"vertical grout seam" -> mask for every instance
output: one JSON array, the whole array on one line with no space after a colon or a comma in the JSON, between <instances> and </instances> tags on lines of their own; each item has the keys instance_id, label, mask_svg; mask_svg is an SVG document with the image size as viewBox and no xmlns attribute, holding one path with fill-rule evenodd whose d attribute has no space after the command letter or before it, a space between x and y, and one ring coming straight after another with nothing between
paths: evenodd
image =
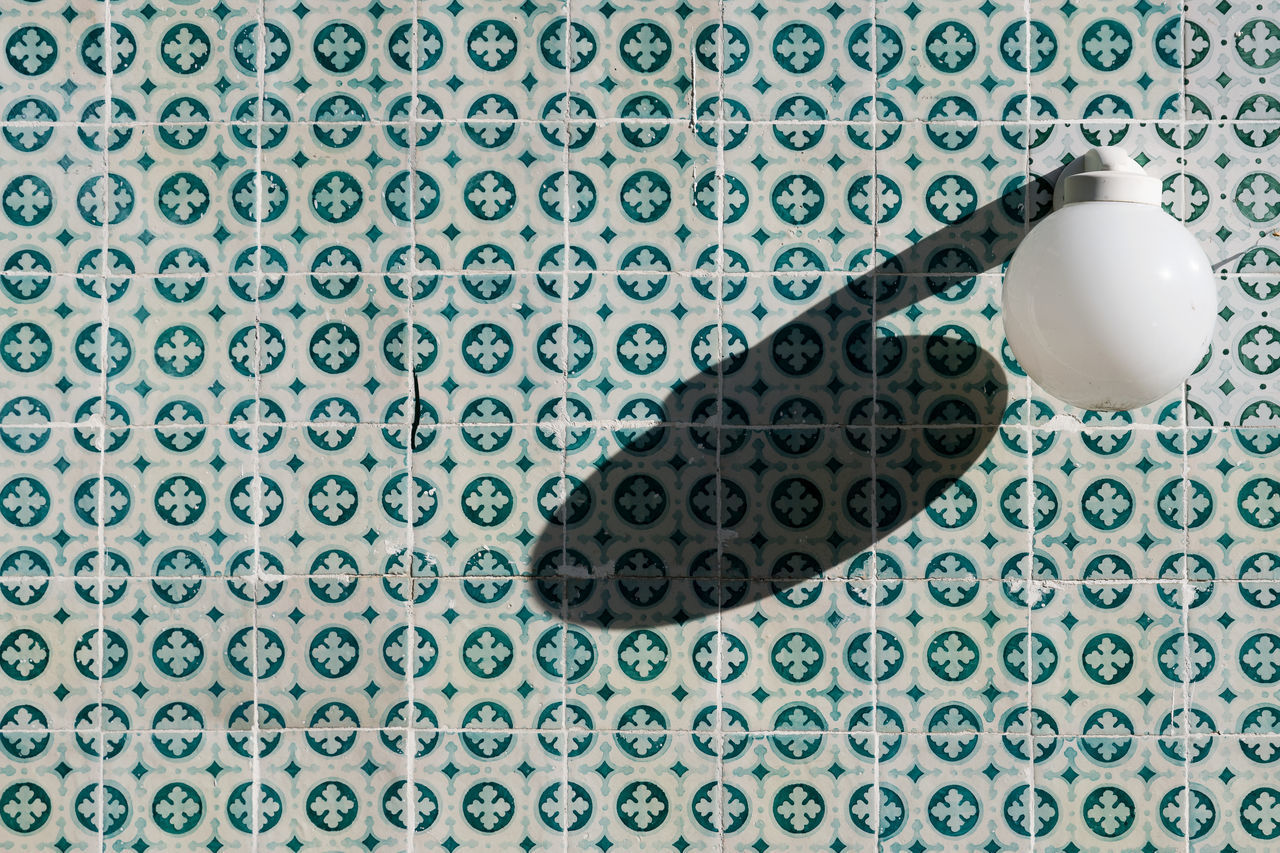
<instances>
[{"instance_id":1,"label":"vertical grout seam","mask_svg":"<svg viewBox=\"0 0 1280 853\"><path fill-rule=\"evenodd\" d=\"M249 587L252 591L251 610L252 640L250 658L252 675L250 816L252 853L260 850L262 788L259 648L260 644L258 607L265 581L261 528L263 513L262 449L264 432L261 390L262 352L262 295L265 274L262 220L264 214L266 185L263 173L263 136L266 78L266 0L258 0L255 34L255 71L257 90L257 107L255 115L254 178L255 195L254 202L254 351L253 358L254 414L252 424L253 443L251 462L252 477L253 559L252 566L254 574Z\"/></svg>"},{"instance_id":2,"label":"vertical grout seam","mask_svg":"<svg viewBox=\"0 0 1280 853\"><path fill-rule=\"evenodd\" d=\"M107 552L106 547L106 469L107 427L109 419L110 297L111 282L109 201L111 192L110 153L111 115L113 100L113 38L111 2L103 3L102 61L104 74L103 93L101 198L103 203L99 268L101 272L100 319L100 370L98 442L97 503L97 564L95 573L97 630L95 638L97 665L96 746L98 750L98 783L96 803L96 823L98 848L105 853L106 785L105 761L106 757L105 730L105 613Z\"/></svg>"},{"instance_id":3,"label":"vertical grout seam","mask_svg":"<svg viewBox=\"0 0 1280 853\"><path fill-rule=\"evenodd\" d=\"M420 406L416 358L415 293L419 276L417 211L419 202L417 147L418 114L422 41L419 0L412 0L409 38L410 90L406 132L406 176L408 191L408 246L406 252L408 263L405 291L404 351L406 355L405 464L405 495L404 566L406 573L405 636L405 779L404 786L406 853L414 853L414 837L418 821L419 807L416 780L417 737L415 727L416 708L417 628L415 605L418 589L415 527L417 511L417 497L413 466L417 440Z\"/></svg>"},{"instance_id":4,"label":"vertical grout seam","mask_svg":"<svg viewBox=\"0 0 1280 853\"><path fill-rule=\"evenodd\" d=\"M716 149L715 181L716 193L715 315L716 339L715 474L716 559L714 596L716 601L715 664L715 774L719 813L716 825L718 850L726 850L725 825L728 808L727 789L725 785L724 754L726 750L724 721L725 711L724 699L725 647L727 642L724 632L724 553L722 449L725 438L724 360L727 356L724 322L725 241L726 163L724 142L725 124L726 0L717 0L715 129ZM694 102L690 108L696 117L697 109ZM698 76L695 68L692 76Z\"/></svg>"},{"instance_id":5,"label":"vertical grout seam","mask_svg":"<svg viewBox=\"0 0 1280 853\"><path fill-rule=\"evenodd\" d=\"M1026 631L1024 653L1026 672L1026 704L1025 709L1027 738L1026 797L1025 808L1028 851L1035 852L1037 845L1037 796L1035 770L1034 644L1035 640L1033 614L1038 592L1035 586L1036 555L1035 485L1034 470L1035 440L1031 399L1031 381L1029 377L1023 380L1024 400L1022 409L1026 446L1026 506L1028 535L1023 587L1026 604ZM1023 0L1023 54L1025 93L1023 140L1023 178L1022 231L1024 236L1031 226L1033 195L1031 160L1032 117L1032 23L1031 0Z\"/></svg>"},{"instance_id":6,"label":"vertical grout seam","mask_svg":"<svg viewBox=\"0 0 1280 853\"><path fill-rule=\"evenodd\" d=\"M571 119L573 48L573 0L563 0L564 21L563 29L564 70L562 164L562 254L560 342L562 369L558 426L559 436L561 511L562 537L558 565L552 579L560 587L560 652L561 804L561 830L564 853L570 853L571 796L569 761L570 752L568 668L570 579L568 568L569 519L571 514L568 472L568 450L571 425L568 394L571 350L570 299L572 246L571 241L572 201L571 143L573 130ZM594 565L589 573L594 574Z\"/></svg>"},{"instance_id":7,"label":"vertical grout seam","mask_svg":"<svg viewBox=\"0 0 1280 853\"><path fill-rule=\"evenodd\" d=\"M868 512L871 524L870 569L868 581L869 609L868 660L871 681L870 696L871 711L872 789L871 816L876 848L880 848L882 800L881 775L879 668L878 602L879 594L879 510L878 409L880 391L878 357L879 279L873 275L871 282L871 326L869 352L872 373L869 439L870 447ZM881 184L879 156L880 64L878 47L878 12L880 0L875 0L871 5L870 47L871 85L870 130L872 182L871 202L872 240L870 261L874 270L879 263L880 205Z\"/></svg>"},{"instance_id":8,"label":"vertical grout seam","mask_svg":"<svg viewBox=\"0 0 1280 853\"><path fill-rule=\"evenodd\" d=\"M1182 436L1181 458L1182 526L1181 620L1182 634L1183 750L1183 824L1185 853L1191 853L1192 820L1191 757L1191 681L1190 626L1191 590L1189 568L1190 522L1190 416L1187 383L1183 382L1181 392L1181 411L1180 424ZM1179 168L1178 220L1186 222L1186 171L1188 127L1186 76L1187 49L1186 4L1180 1L1178 17L1179 39L1179 143L1180 147Z\"/></svg>"}]
</instances>

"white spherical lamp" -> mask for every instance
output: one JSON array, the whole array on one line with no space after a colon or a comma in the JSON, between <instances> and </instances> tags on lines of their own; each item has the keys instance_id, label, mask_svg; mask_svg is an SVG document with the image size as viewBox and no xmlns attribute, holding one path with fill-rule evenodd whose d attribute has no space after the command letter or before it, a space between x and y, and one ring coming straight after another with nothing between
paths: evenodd
<instances>
[{"instance_id":1,"label":"white spherical lamp","mask_svg":"<svg viewBox=\"0 0 1280 853\"><path fill-rule=\"evenodd\" d=\"M1009 263L1004 282L1003 313L1007 340L1022 368L1048 393L1072 405L1095 410L1133 409L1155 402L1180 385L1208 351L1218 308L1215 282L1207 256L1186 228L1160 208L1161 184L1117 147L1095 148L1066 169L1055 194L1055 210L1026 234Z\"/></svg>"}]
</instances>

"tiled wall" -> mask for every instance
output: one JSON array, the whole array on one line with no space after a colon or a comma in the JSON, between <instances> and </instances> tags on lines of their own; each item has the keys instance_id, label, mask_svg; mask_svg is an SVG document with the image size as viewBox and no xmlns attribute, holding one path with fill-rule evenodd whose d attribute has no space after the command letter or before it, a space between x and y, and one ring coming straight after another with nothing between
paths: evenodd
<instances>
[{"instance_id":1,"label":"tiled wall","mask_svg":"<svg viewBox=\"0 0 1280 853\"><path fill-rule=\"evenodd\" d=\"M0 9L0 595L0 847L15 850L871 850L1269 850L1280 836L1280 632L1272 618L1280 598L1280 321L1280 174L1280 9L1272 0L1171 3L716 2L539 2L11 0ZM1164 207L1187 223L1222 270L1220 320L1210 353L1185 388L1142 411L1105 415L1064 407L1025 379L1003 342L1000 268L1030 224L1047 213L1054 170L1097 144L1123 144L1164 181Z\"/></svg>"}]
</instances>

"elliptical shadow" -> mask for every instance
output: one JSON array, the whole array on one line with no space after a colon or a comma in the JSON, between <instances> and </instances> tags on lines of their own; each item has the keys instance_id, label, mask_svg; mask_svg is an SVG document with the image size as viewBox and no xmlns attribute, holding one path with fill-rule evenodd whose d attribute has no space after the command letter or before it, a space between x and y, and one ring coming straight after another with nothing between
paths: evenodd
<instances>
[{"instance_id":1,"label":"elliptical shadow","mask_svg":"<svg viewBox=\"0 0 1280 853\"><path fill-rule=\"evenodd\" d=\"M1024 222L1044 215L1053 175L1009 192L961 221L930 235L866 273L849 276L844 287L745 351L681 382L662 402L660 421L646 428L622 429L591 437L601 453L584 478L570 472L567 493L531 550L530 596L533 604L572 623L623 628L688 622L756 601L849 562L920 513L970 469L997 433L1009 398L1005 373L995 355L956 337L884 335L876 329L878 320L1005 263L1025 232ZM762 388L787 391L768 422L758 422ZM927 418L906 420L925 392L933 402ZM799 340L810 350L802 364L789 357ZM1033 215L1024 219L1025 200L1035 196ZM879 381L907 370L907 382ZM865 570L850 563L848 575Z\"/></svg>"}]
</instances>

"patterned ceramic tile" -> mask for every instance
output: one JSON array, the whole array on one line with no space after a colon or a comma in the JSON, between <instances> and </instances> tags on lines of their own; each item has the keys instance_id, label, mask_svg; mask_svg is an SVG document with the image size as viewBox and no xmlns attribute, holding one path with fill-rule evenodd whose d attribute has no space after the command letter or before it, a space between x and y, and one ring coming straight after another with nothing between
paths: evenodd
<instances>
[{"instance_id":1,"label":"patterned ceramic tile","mask_svg":"<svg viewBox=\"0 0 1280 853\"><path fill-rule=\"evenodd\" d=\"M113 178L110 192L102 168L102 124L54 124L59 117L43 114L6 125L5 139L8 149L0 172L4 188L0 203L7 225L17 230L10 250L4 254L4 269L7 274L32 275L50 272L100 274L104 217L120 214L119 203L131 208L135 192ZM110 198L118 202L110 214L105 214L104 202Z\"/></svg>"},{"instance_id":2,"label":"patterned ceramic tile","mask_svg":"<svg viewBox=\"0 0 1280 853\"><path fill-rule=\"evenodd\" d=\"M695 74L698 89L715 91L717 78L723 78L722 118L761 122L790 122L816 119L855 120L869 107L875 76L875 39L870 9L842 9L840 5L807 9L775 8L745 0L729 0L723 4L723 24L704 27L695 41L695 56L701 67Z\"/></svg>"},{"instance_id":3,"label":"patterned ceramic tile","mask_svg":"<svg viewBox=\"0 0 1280 853\"><path fill-rule=\"evenodd\" d=\"M6 849L17 850L45 847L51 849L58 844L85 849L100 849L96 819L103 766L96 736L78 737L65 730L56 732L31 727L21 722L9 722L9 731L1 742L6 761L16 771L0 793L4 806L4 842ZM213 776L201 776L200 785L208 791L214 790ZM23 720L23 706L15 706L15 721Z\"/></svg>"},{"instance_id":4,"label":"patterned ceramic tile","mask_svg":"<svg viewBox=\"0 0 1280 853\"><path fill-rule=\"evenodd\" d=\"M1128 113L1137 118L1157 118L1167 98L1180 92L1184 36L1183 17L1167 5L1147 4L1141 7L1105 2L1087 5L1037 6L1031 10L1026 56L1030 59L1031 97L1041 96L1055 104L1056 115L1065 120L1084 118L1098 110Z\"/></svg>"},{"instance_id":5,"label":"patterned ceramic tile","mask_svg":"<svg viewBox=\"0 0 1280 853\"><path fill-rule=\"evenodd\" d=\"M1275 550L1274 529L1280 525L1280 490L1276 486L1275 467L1277 456L1276 433L1268 429L1243 428L1225 432L1195 431L1191 433L1196 465L1190 481L1193 516L1188 539L1189 552L1198 555L1211 572L1203 579L1244 580L1262 584L1270 578L1268 554ZM1262 587L1245 586L1262 594ZM1267 600L1264 594L1258 604Z\"/></svg>"},{"instance_id":6,"label":"patterned ceramic tile","mask_svg":"<svg viewBox=\"0 0 1280 853\"><path fill-rule=\"evenodd\" d=\"M958 14L954 6L932 0L925 3L880 2L876 4L876 50L882 58L877 71L877 108L881 119L927 120L932 122L1011 121L1026 120L1027 116L1024 9L1013 3L986 3L977 13Z\"/></svg>"},{"instance_id":7,"label":"patterned ceramic tile","mask_svg":"<svg viewBox=\"0 0 1280 853\"><path fill-rule=\"evenodd\" d=\"M1037 729L1047 733L1077 736L1181 736L1185 711L1182 588L1180 584L1140 582L1130 584L1116 583L1106 587L1096 584L1041 592L1031 614L1031 626L1038 653L1032 693L1032 711Z\"/></svg>"},{"instance_id":8,"label":"patterned ceramic tile","mask_svg":"<svg viewBox=\"0 0 1280 853\"><path fill-rule=\"evenodd\" d=\"M561 508L567 488L564 479L564 437L573 433L548 426L510 425L509 416L489 411L485 401L496 398L481 397L471 405L462 426L419 428L410 465L411 484L389 483L380 494L386 508L399 514L398 522L412 514L415 520L412 541L417 555L412 570L456 578L519 578L522 588L530 577L540 572L561 576L559 555L565 538L564 529L554 523L565 515ZM503 601L510 592L509 582L491 581L497 585L484 594ZM413 495L409 500L401 500L401 491Z\"/></svg>"},{"instance_id":9,"label":"patterned ceramic tile","mask_svg":"<svg viewBox=\"0 0 1280 853\"><path fill-rule=\"evenodd\" d=\"M683 272L713 267L718 236L714 179L716 172L716 148L685 122L626 120L615 124L571 125L568 162L570 197L576 199L570 219L570 259L567 264L557 248L555 262L548 258L538 268L569 269L577 280L593 269L640 273ZM570 299L576 299L590 284L576 280ZM561 184L548 185L548 193L561 191Z\"/></svg>"},{"instance_id":10,"label":"patterned ceramic tile","mask_svg":"<svg viewBox=\"0 0 1280 853\"><path fill-rule=\"evenodd\" d=\"M1174 741L1121 737L1055 738L1046 745L1044 758L1034 767L1040 830L1036 836L1038 845L1049 851L1080 849L1115 851L1140 849L1144 845L1169 848L1186 847L1188 840L1185 826L1187 781L1185 760ZM1205 819L1195 810L1197 821Z\"/></svg>"},{"instance_id":11,"label":"patterned ceramic tile","mask_svg":"<svg viewBox=\"0 0 1280 853\"><path fill-rule=\"evenodd\" d=\"M714 850L719 843L719 833L739 829L748 816L741 812L746 797L727 780L720 782L714 752L698 748L696 739L685 733L649 734L645 727L653 722L645 705L637 705L625 713L616 732L578 738L569 763L570 785L575 791L580 812L574 820L585 837L603 839L622 846L682 846L692 850Z\"/></svg>"},{"instance_id":12,"label":"patterned ceramic tile","mask_svg":"<svg viewBox=\"0 0 1280 853\"><path fill-rule=\"evenodd\" d=\"M588 122L598 119L622 119L639 124L666 121L686 124L693 111L693 99L717 91L714 85L706 86L707 91L695 91L695 81L702 87L709 48L707 36L719 13L718 4L702 2L618 4L594 1L575 4L571 15L578 29L582 59L569 70L570 93L574 96L574 110L555 113Z\"/></svg>"},{"instance_id":13,"label":"patterned ceramic tile","mask_svg":"<svg viewBox=\"0 0 1280 853\"><path fill-rule=\"evenodd\" d=\"M1134 432L1121 427L1115 430L1083 430L1077 433L1050 435L1053 444L1041 447L1033 460L1038 521L1036 528L1037 545L1050 565L1058 563L1078 566L1074 579L1101 577L1153 579L1181 573L1169 568L1184 552L1184 529L1199 520L1197 499L1202 497L1200 489L1183 479L1180 433L1161 430Z\"/></svg>"},{"instance_id":14,"label":"patterned ceramic tile","mask_svg":"<svg viewBox=\"0 0 1280 853\"><path fill-rule=\"evenodd\" d=\"M1280 221L1280 188L1266 153L1276 139L1276 126L1273 122L1217 123L1205 126L1202 142L1189 152L1186 167L1187 219L1203 241L1212 261L1230 261L1240 271L1238 262L1261 246Z\"/></svg>"},{"instance_id":15,"label":"patterned ceramic tile","mask_svg":"<svg viewBox=\"0 0 1280 853\"><path fill-rule=\"evenodd\" d=\"M100 261L93 252L78 262L77 271L84 273L104 271L123 278L132 274L181 276L213 273L244 272L254 252L254 231L245 225L254 208L255 137L253 127L220 123L180 123L163 121L159 123L111 126L107 155L115 183L116 210L110 225L108 256Z\"/></svg>"},{"instance_id":16,"label":"patterned ceramic tile","mask_svg":"<svg viewBox=\"0 0 1280 853\"><path fill-rule=\"evenodd\" d=\"M1273 405L1267 394L1270 378L1280 366L1280 333L1271 321L1272 301L1280 291L1280 275L1271 272L1273 251L1267 248L1256 248L1246 253L1239 263L1243 273L1223 276L1220 286L1222 301L1220 333L1204 365L1191 380L1191 397L1203 412L1202 424L1215 423L1265 429L1271 422Z\"/></svg>"},{"instance_id":17,"label":"patterned ceramic tile","mask_svg":"<svg viewBox=\"0 0 1280 853\"><path fill-rule=\"evenodd\" d=\"M812 133L802 139L795 124L757 125L724 125L725 168L723 193L725 246L745 257L761 257L762 263L745 265L750 271L815 272L829 269L863 271L872 265L866 249L870 244L876 189L867 161L841 126L822 127L822 134ZM797 162L796 150L807 152L803 164Z\"/></svg>"},{"instance_id":18,"label":"patterned ceramic tile","mask_svg":"<svg viewBox=\"0 0 1280 853\"><path fill-rule=\"evenodd\" d=\"M113 107L111 121L190 125L209 122L254 121L257 97L258 9L255 3L240 0L200 9L182 9L129 1L112 6L112 24L118 35L119 58L112 70Z\"/></svg>"},{"instance_id":19,"label":"patterned ceramic tile","mask_svg":"<svg viewBox=\"0 0 1280 853\"><path fill-rule=\"evenodd\" d=\"M1242 849L1270 842L1280 833L1271 813L1271 786L1257 777L1257 771L1270 757L1269 738L1264 735L1245 738L1223 737L1199 737L1191 740L1189 754L1197 781L1193 783L1190 801L1195 803L1195 820L1186 824L1191 835L1207 848L1216 849L1230 845Z\"/></svg>"},{"instance_id":20,"label":"patterned ceramic tile","mask_svg":"<svg viewBox=\"0 0 1280 853\"><path fill-rule=\"evenodd\" d=\"M1028 711L1037 678L1027 658L1040 659L1040 637L1033 635L1031 653L1027 648L1028 609L1026 591L1017 583L991 581L949 584L915 580L890 585L877 603L876 629L883 639L877 663L881 673L876 682L877 698L892 715L895 724L907 732L986 732L1025 737L1029 727Z\"/></svg>"},{"instance_id":21,"label":"patterned ceramic tile","mask_svg":"<svg viewBox=\"0 0 1280 853\"><path fill-rule=\"evenodd\" d=\"M97 729L95 713L98 704L97 679L90 648L98 625L94 581L74 582L66 578L53 578L30 562L36 558L19 552L10 557L0 593L15 612L5 636L5 705L9 709L6 729L48 730Z\"/></svg>"},{"instance_id":22,"label":"patterned ceramic tile","mask_svg":"<svg viewBox=\"0 0 1280 853\"><path fill-rule=\"evenodd\" d=\"M18 579L48 576L70 577L78 571L93 576L99 553L97 506L101 432L70 428L8 427L0 434L9 457L0 508L0 529L6 557L6 572Z\"/></svg>"},{"instance_id":23,"label":"patterned ceramic tile","mask_svg":"<svg viewBox=\"0 0 1280 853\"><path fill-rule=\"evenodd\" d=\"M104 61L105 8L76 7L57 9L50 5L27 5L6 11L4 118L6 122L29 126L39 134L40 125L59 122L101 124L104 119L104 80L109 66ZM109 63L114 74L132 62L137 53L136 41L117 26L114 30L114 62Z\"/></svg>"},{"instance_id":24,"label":"patterned ceramic tile","mask_svg":"<svg viewBox=\"0 0 1280 853\"><path fill-rule=\"evenodd\" d=\"M1211 6L1196 4L1189 9L1184 23L1185 61L1189 105L1194 103L1196 114L1219 119L1274 122L1275 98L1266 88L1268 73L1280 60L1280 32L1273 18L1255 4L1223 2Z\"/></svg>"},{"instance_id":25,"label":"patterned ceramic tile","mask_svg":"<svg viewBox=\"0 0 1280 853\"><path fill-rule=\"evenodd\" d=\"M1280 635L1273 629L1280 511L1273 376L1280 366L1277 134L1280 28L1258 3L844 3L396 0L53 5L39 0L0 10L0 509L0 848L14 850L1006 850L1266 850L1280 834L1280 793L1266 776L1280 736ZM1163 206L1190 227L1221 274L1219 321L1209 354L1183 389L1139 412L1106 414L1068 408L1028 381L1004 342L1000 271L1024 233L1049 211L1057 170L1093 145L1126 145L1163 183Z\"/></svg>"}]
</instances>

